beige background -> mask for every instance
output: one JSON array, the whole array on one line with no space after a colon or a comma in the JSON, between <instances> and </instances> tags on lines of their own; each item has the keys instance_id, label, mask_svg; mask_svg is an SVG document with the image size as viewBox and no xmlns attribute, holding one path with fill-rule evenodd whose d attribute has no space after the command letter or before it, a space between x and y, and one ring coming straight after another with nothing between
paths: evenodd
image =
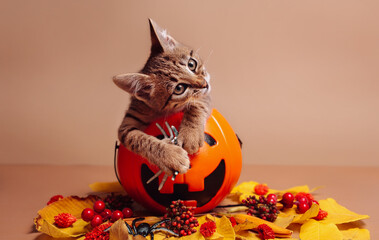
<instances>
[{"instance_id":1,"label":"beige background","mask_svg":"<svg viewBox=\"0 0 379 240\"><path fill-rule=\"evenodd\" d=\"M204 1L200 0L184 1L79 1L75 0L55 1L48 0L23 1L10 0L1 2L0 13L0 117L0 163L53 164L112 164L116 131L128 103L128 95L112 84L111 77L119 73L138 71L148 57L150 44L147 18L151 17L172 34L178 40L192 46L207 60L207 67L212 77L212 94L215 107L225 116L244 142L243 154L245 162L254 164L357 165L379 165L379 1L373 1Z\"/></svg>"}]
</instances>

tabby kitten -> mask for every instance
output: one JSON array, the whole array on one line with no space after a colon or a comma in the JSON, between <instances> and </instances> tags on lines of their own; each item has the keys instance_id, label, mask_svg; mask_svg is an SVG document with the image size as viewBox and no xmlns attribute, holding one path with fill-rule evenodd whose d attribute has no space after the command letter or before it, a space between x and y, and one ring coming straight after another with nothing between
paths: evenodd
<instances>
[{"instance_id":1,"label":"tabby kitten","mask_svg":"<svg viewBox=\"0 0 379 240\"><path fill-rule=\"evenodd\" d=\"M119 128L118 135L120 142L129 150L147 159L165 172L171 175L176 171L180 173L186 173L190 165L188 154L195 154L204 143L204 127L211 110L210 105L210 87L209 83L210 77L198 55L191 49L179 43L149 18L152 47L150 55L143 69L138 73L121 74L113 77L114 84L131 94L131 103ZM183 119L179 128L178 145L174 145L167 139L160 140L153 136L147 135L143 131L151 122L158 118L170 115L183 110Z\"/></svg>"}]
</instances>

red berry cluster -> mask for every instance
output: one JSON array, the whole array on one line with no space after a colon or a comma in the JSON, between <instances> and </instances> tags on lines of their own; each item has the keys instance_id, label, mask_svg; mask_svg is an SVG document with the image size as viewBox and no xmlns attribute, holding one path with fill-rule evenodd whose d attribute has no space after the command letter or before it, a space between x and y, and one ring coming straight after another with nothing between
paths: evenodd
<instances>
[{"instance_id":1,"label":"red berry cluster","mask_svg":"<svg viewBox=\"0 0 379 240\"><path fill-rule=\"evenodd\" d=\"M109 240L110 236L110 232L108 231L105 232L104 230L108 228L113 224L111 223L107 223L103 224L94 228L91 232L86 233L85 238L84 240Z\"/></svg>"},{"instance_id":2,"label":"red berry cluster","mask_svg":"<svg viewBox=\"0 0 379 240\"><path fill-rule=\"evenodd\" d=\"M302 214L306 212L312 205L313 204L319 204L314 198L312 194L303 192L300 192L295 195L291 193L287 192L282 197L281 203L282 203L284 208L292 208L294 204L296 205L297 209L298 212ZM327 212L320 209L318 214L319 215L315 217L316 220L320 220L326 217L328 214Z\"/></svg>"},{"instance_id":3,"label":"red berry cluster","mask_svg":"<svg viewBox=\"0 0 379 240\"><path fill-rule=\"evenodd\" d=\"M319 203L313 199L315 198L311 195L313 194L301 192L295 195L289 192L288 192L283 195L281 202L282 203L284 208L292 208L294 204L297 206L297 211L302 214L306 212L312 205L314 203L318 204Z\"/></svg>"},{"instance_id":4,"label":"red berry cluster","mask_svg":"<svg viewBox=\"0 0 379 240\"><path fill-rule=\"evenodd\" d=\"M104 200L105 204L107 209L114 210L118 210L122 211L125 208L131 208L131 206L133 202L130 196L126 195L120 195L122 194L116 195L118 194L111 193L111 194L107 196Z\"/></svg>"},{"instance_id":5,"label":"red berry cluster","mask_svg":"<svg viewBox=\"0 0 379 240\"><path fill-rule=\"evenodd\" d=\"M250 196L242 201L242 204L249 208L247 214L249 215L253 215L262 219L272 222L276 219L279 212L276 205L276 195L273 194L267 197L261 196L257 199L256 196Z\"/></svg>"},{"instance_id":6,"label":"red berry cluster","mask_svg":"<svg viewBox=\"0 0 379 240\"><path fill-rule=\"evenodd\" d=\"M57 227L64 228L70 227L71 225L77 221L76 217L69 213L61 213L56 216L54 216L54 223Z\"/></svg>"},{"instance_id":7,"label":"red berry cluster","mask_svg":"<svg viewBox=\"0 0 379 240\"><path fill-rule=\"evenodd\" d=\"M216 231L216 227L217 227L215 222L213 221L208 221L204 223L200 226L200 230L199 230L202 235L207 238L212 236L215 232Z\"/></svg>"},{"instance_id":8,"label":"red berry cluster","mask_svg":"<svg viewBox=\"0 0 379 240\"><path fill-rule=\"evenodd\" d=\"M254 188L255 193L258 195L266 195L269 190L269 187L265 184L257 184Z\"/></svg>"},{"instance_id":9,"label":"red berry cluster","mask_svg":"<svg viewBox=\"0 0 379 240\"><path fill-rule=\"evenodd\" d=\"M86 208L82 211L81 216L84 221L91 222L91 226L93 227L97 227L98 226L104 222L109 220L112 222L114 222L121 218L128 218L132 216L133 215L133 211L129 208L124 208L122 211L118 210L111 211L110 209L106 209L106 205L103 200L99 200L94 203L93 209L89 208Z\"/></svg>"},{"instance_id":10,"label":"red berry cluster","mask_svg":"<svg viewBox=\"0 0 379 240\"><path fill-rule=\"evenodd\" d=\"M296 194L295 199L296 200L295 203L297 207L298 212L301 213L305 213L312 205L314 203L318 204L314 199L314 198L311 194L302 192Z\"/></svg>"},{"instance_id":11,"label":"red berry cluster","mask_svg":"<svg viewBox=\"0 0 379 240\"><path fill-rule=\"evenodd\" d=\"M259 235L262 240L271 239L275 239L275 234L272 228L265 224L260 224L257 228Z\"/></svg>"},{"instance_id":12,"label":"red berry cluster","mask_svg":"<svg viewBox=\"0 0 379 240\"><path fill-rule=\"evenodd\" d=\"M182 200L178 200L176 201L172 201L171 205L166 209L167 213L163 217L163 219L170 219L170 221L161 225L168 228L181 236L185 236L190 235L196 231L195 227L200 226L193 212L194 207L186 206Z\"/></svg>"},{"instance_id":13,"label":"red berry cluster","mask_svg":"<svg viewBox=\"0 0 379 240\"><path fill-rule=\"evenodd\" d=\"M313 218L316 220L321 220L328 216L328 212L325 211L321 209L319 209L318 215L315 217Z\"/></svg>"}]
</instances>

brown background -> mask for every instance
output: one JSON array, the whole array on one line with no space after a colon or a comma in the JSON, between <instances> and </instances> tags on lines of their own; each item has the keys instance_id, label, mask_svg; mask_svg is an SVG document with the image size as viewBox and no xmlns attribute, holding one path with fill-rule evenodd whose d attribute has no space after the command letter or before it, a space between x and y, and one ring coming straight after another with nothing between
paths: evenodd
<instances>
[{"instance_id":1,"label":"brown background","mask_svg":"<svg viewBox=\"0 0 379 240\"><path fill-rule=\"evenodd\" d=\"M0 163L45 164L86 164L111 165L117 128L128 102L128 96L112 83L111 78L114 74L138 71L148 56L150 44L147 18L151 17L172 34L176 39L197 49L206 61L212 77L212 94L215 106L229 121L244 142L243 156L246 163L256 164L307 165L354 165L379 166L379 36L378 1L200 1L78 1L74 0L56 1L47 0L25 1L10 0L1 2L0 13L0 112Z\"/></svg>"}]
</instances>

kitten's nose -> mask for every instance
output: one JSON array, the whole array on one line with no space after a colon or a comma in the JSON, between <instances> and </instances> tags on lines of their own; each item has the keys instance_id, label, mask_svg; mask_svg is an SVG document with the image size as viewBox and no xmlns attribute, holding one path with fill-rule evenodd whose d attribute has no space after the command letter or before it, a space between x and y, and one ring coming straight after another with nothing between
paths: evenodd
<instances>
[{"instance_id":1,"label":"kitten's nose","mask_svg":"<svg viewBox=\"0 0 379 240\"><path fill-rule=\"evenodd\" d=\"M208 89L209 87L208 82L206 81L204 81L201 86L201 88L205 88Z\"/></svg>"}]
</instances>

